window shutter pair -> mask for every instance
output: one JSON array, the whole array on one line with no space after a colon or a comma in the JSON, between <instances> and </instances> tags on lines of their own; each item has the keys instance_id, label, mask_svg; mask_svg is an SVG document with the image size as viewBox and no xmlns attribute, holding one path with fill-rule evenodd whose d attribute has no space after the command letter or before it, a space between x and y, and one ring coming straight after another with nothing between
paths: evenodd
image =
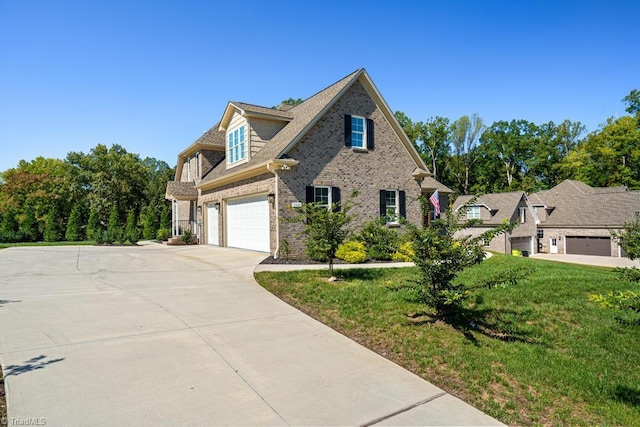
<instances>
[{"instance_id":1,"label":"window shutter pair","mask_svg":"<svg viewBox=\"0 0 640 427\"><path fill-rule=\"evenodd\" d=\"M398 193L399 201L398 199L399 207L399 215L404 218L406 218L406 195L405 191L399 189ZM386 190L380 190L379 194L380 198L380 217L382 218L387 215L386 198Z\"/></svg>"},{"instance_id":2,"label":"window shutter pair","mask_svg":"<svg viewBox=\"0 0 640 427\"><path fill-rule=\"evenodd\" d=\"M369 151L374 149L374 123L372 119L366 119L366 137L367 135L366 147ZM344 136L345 146L351 148L352 146L352 115L345 115L345 123L344 130L345 128Z\"/></svg>"},{"instance_id":3,"label":"window shutter pair","mask_svg":"<svg viewBox=\"0 0 640 427\"><path fill-rule=\"evenodd\" d=\"M340 189L337 187L331 187L331 202L335 205L334 212L340 210L340 206L341 196ZM306 186L306 203L313 203L315 198L315 186Z\"/></svg>"}]
</instances>

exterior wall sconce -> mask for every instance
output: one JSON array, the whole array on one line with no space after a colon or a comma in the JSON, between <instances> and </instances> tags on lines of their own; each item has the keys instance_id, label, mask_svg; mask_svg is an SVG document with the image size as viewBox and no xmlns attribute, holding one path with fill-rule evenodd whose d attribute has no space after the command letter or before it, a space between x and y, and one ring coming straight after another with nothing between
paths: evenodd
<instances>
[{"instance_id":1,"label":"exterior wall sconce","mask_svg":"<svg viewBox=\"0 0 640 427\"><path fill-rule=\"evenodd\" d=\"M214 202L214 207L219 210L221 204L219 203L221 202Z\"/></svg>"},{"instance_id":2,"label":"exterior wall sconce","mask_svg":"<svg viewBox=\"0 0 640 427\"><path fill-rule=\"evenodd\" d=\"M198 206L197 207L197 213L199 217L202 213L202 206L200 205Z\"/></svg>"},{"instance_id":3,"label":"exterior wall sconce","mask_svg":"<svg viewBox=\"0 0 640 427\"><path fill-rule=\"evenodd\" d=\"M267 197L269 204L273 205L275 202L275 194L271 193L270 192L267 196Z\"/></svg>"}]
</instances>

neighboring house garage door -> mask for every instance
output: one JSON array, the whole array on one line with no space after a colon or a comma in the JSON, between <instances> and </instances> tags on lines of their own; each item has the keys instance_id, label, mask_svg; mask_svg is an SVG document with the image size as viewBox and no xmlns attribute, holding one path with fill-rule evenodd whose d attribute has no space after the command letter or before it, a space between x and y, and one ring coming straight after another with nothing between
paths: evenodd
<instances>
[{"instance_id":1,"label":"neighboring house garage door","mask_svg":"<svg viewBox=\"0 0 640 427\"><path fill-rule=\"evenodd\" d=\"M212 203L207 206L207 243L214 245L219 245L218 218L219 218L218 211L216 204Z\"/></svg>"},{"instance_id":2,"label":"neighboring house garage door","mask_svg":"<svg viewBox=\"0 0 640 427\"><path fill-rule=\"evenodd\" d=\"M264 252L270 252L270 241L269 206L266 195L262 195L229 200L227 202L226 230L227 234L227 246L231 247L254 250Z\"/></svg>"},{"instance_id":3,"label":"neighboring house garage door","mask_svg":"<svg viewBox=\"0 0 640 427\"><path fill-rule=\"evenodd\" d=\"M611 256L611 237L597 237L575 236L566 236L566 253L569 254L593 255L604 256Z\"/></svg>"},{"instance_id":4,"label":"neighboring house garage door","mask_svg":"<svg viewBox=\"0 0 640 427\"><path fill-rule=\"evenodd\" d=\"M514 250L514 249L522 251L528 251L530 254L532 249L531 244L531 237L514 237L510 239L511 245L511 249Z\"/></svg>"}]
</instances>

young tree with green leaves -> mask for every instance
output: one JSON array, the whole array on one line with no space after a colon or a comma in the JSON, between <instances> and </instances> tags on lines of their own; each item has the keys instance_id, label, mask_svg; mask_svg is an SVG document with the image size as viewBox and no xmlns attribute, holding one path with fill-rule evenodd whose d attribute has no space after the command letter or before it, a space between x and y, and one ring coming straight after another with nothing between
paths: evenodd
<instances>
[{"instance_id":1,"label":"young tree with green leaves","mask_svg":"<svg viewBox=\"0 0 640 427\"><path fill-rule=\"evenodd\" d=\"M481 222L480 220L464 220L468 208L474 203L476 199L472 199L454 213L450 206L446 214L423 227L419 227L409 222L404 222L409 234L409 238L413 243L413 260L420 272L418 280L410 287L416 291L423 302L434 309L438 317L445 317L455 314L469 294L469 290L462 284L457 284L453 281L461 271L484 260L484 254L481 243L485 239L491 240L498 235L512 230L516 224L506 222L475 237L471 236L456 238L455 234ZM428 201L421 197L421 205L424 214L428 213Z\"/></svg>"},{"instance_id":2,"label":"young tree with green leaves","mask_svg":"<svg viewBox=\"0 0 640 427\"><path fill-rule=\"evenodd\" d=\"M303 224L304 228L301 234L305 236L305 243L307 254L311 259L329 263L329 275L333 277L333 267L336 251L350 233L347 226L354 220L354 216L349 213L353 207L353 199L358 195L355 191L345 203L334 203L329 207L314 203L307 203L300 208L296 208L297 215L286 220Z\"/></svg>"}]
</instances>

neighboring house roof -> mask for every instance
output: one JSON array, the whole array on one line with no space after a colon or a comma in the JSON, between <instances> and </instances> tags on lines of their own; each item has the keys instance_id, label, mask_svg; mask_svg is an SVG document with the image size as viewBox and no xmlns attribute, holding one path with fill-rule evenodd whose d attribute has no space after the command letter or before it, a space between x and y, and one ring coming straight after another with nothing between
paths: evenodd
<instances>
[{"instance_id":1,"label":"neighboring house roof","mask_svg":"<svg viewBox=\"0 0 640 427\"><path fill-rule=\"evenodd\" d=\"M492 193L483 195L477 197L475 203L471 206L482 206L488 209L492 214L491 218L487 220L483 220L483 225L498 225L505 221L510 221L515 213L517 213L520 202L523 197L534 216L536 223L539 222L534 210L525 193L520 190L515 192L499 193ZM471 195L458 196L453 205L453 210L456 211L475 197Z\"/></svg>"},{"instance_id":2,"label":"neighboring house roof","mask_svg":"<svg viewBox=\"0 0 640 427\"><path fill-rule=\"evenodd\" d=\"M165 198L169 199L184 200L193 200L198 198L198 192L193 182L188 182L168 181L166 191Z\"/></svg>"},{"instance_id":3,"label":"neighboring house roof","mask_svg":"<svg viewBox=\"0 0 640 427\"><path fill-rule=\"evenodd\" d=\"M630 191L624 186L604 188L595 188L579 181L571 180L566 180L553 188L535 193L530 196L535 205L545 207L550 211L546 220L542 225L546 227L618 227L627 222L634 221L636 213L640 212L640 191Z\"/></svg>"},{"instance_id":4,"label":"neighboring house roof","mask_svg":"<svg viewBox=\"0 0 640 427\"><path fill-rule=\"evenodd\" d=\"M252 156L248 162L228 169L224 161L215 168L199 183L198 187L205 188L228 182L232 182L247 176L255 171L272 170L270 165L278 165L285 162L296 163L295 159L288 159L287 153L313 126L329 109L356 81L360 81L373 99L380 106L383 113L398 135L415 163L415 167L429 171L422 159L404 133L391 111L364 69L359 69L290 109L285 111L235 102L228 105L221 123L228 119L230 105L234 105L246 112L250 110L255 113L268 114L290 121L262 148Z\"/></svg>"}]
</instances>

